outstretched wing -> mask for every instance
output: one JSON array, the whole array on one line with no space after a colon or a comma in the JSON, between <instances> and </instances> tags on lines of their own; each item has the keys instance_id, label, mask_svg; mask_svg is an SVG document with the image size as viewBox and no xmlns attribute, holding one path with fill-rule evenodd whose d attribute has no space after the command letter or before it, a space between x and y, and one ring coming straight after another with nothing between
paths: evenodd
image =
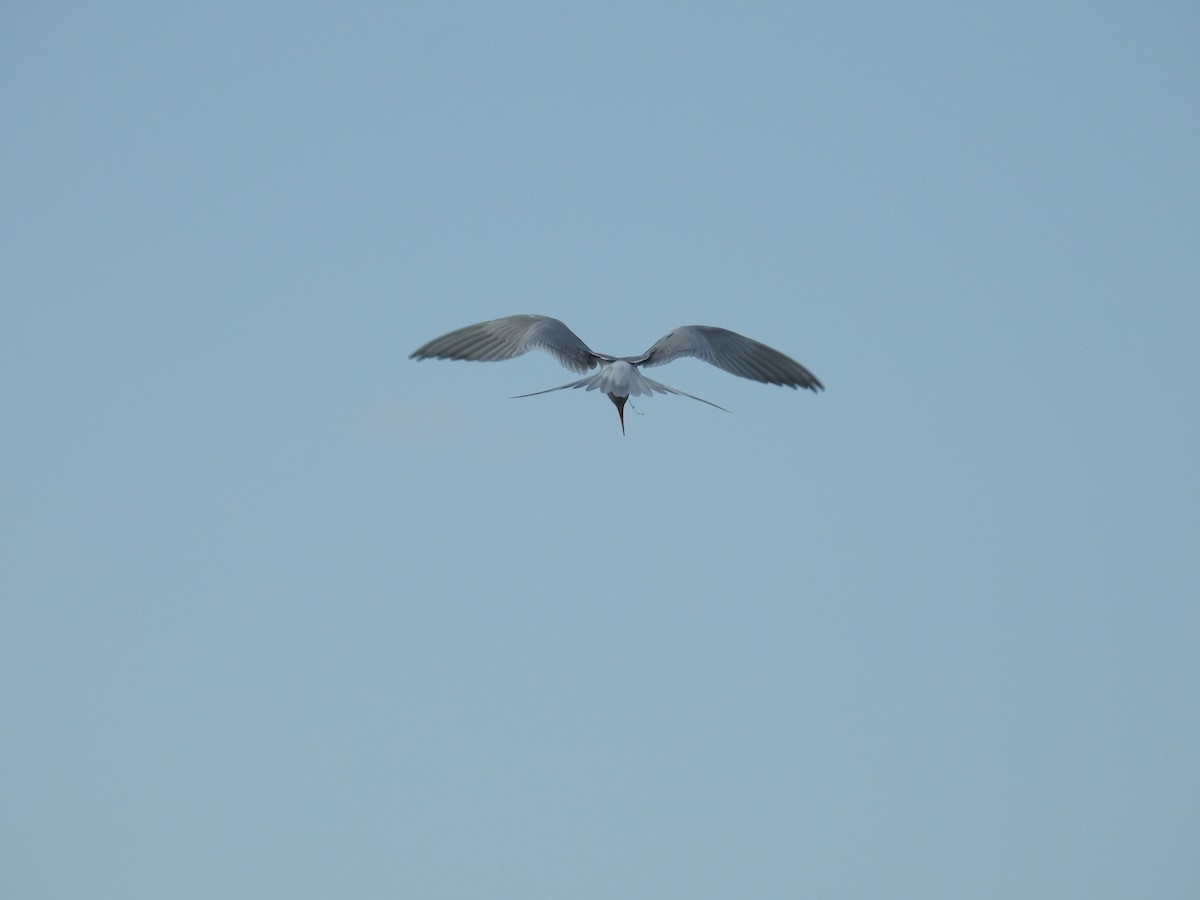
<instances>
[{"instance_id":1,"label":"outstretched wing","mask_svg":"<svg viewBox=\"0 0 1200 900\"><path fill-rule=\"evenodd\" d=\"M419 360L429 358L482 361L496 361L514 358L533 349L543 350L552 355L561 365L575 372L583 373L594 367L602 357L591 350L561 321L551 317L536 315L515 315L484 322L458 329L433 340L414 351L409 357Z\"/></svg>"},{"instance_id":2,"label":"outstretched wing","mask_svg":"<svg viewBox=\"0 0 1200 900\"><path fill-rule=\"evenodd\" d=\"M709 326L683 326L673 330L660 339L644 355L628 360L635 365L652 366L662 365L682 357L695 357L733 374L760 382L818 391L823 389L822 383L802 365L777 350L727 329Z\"/></svg>"}]
</instances>

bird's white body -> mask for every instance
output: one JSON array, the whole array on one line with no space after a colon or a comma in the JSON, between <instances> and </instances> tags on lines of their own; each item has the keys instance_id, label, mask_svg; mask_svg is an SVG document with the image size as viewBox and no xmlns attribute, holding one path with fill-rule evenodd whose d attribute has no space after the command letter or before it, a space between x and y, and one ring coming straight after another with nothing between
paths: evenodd
<instances>
[{"instance_id":1,"label":"bird's white body","mask_svg":"<svg viewBox=\"0 0 1200 900\"><path fill-rule=\"evenodd\" d=\"M685 356L696 357L737 375L757 381L816 391L824 389L820 381L800 364L776 350L734 332L710 326L682 326L671 331L639 357L617 357L592 351L560 320L539 315L516 315L467 326L431 341L411 354L412 359L438 358L485 361L509 359L536 348L552 354L563 366L581 373L599 365L599 371L577 381L522 397L570 388L603 391L617 407L624 433L623 408L629 397L659 393L683 395L718 408L724 408L643 376L639 367L660 365Z\"/></svg>"},{"instance_id":2,"label":"bird's white body","mask_svg":"<svg viewBox=\"0 0 1200 900\"><path fill-rule=\"evenodd\" d=\"M671 392L664 386L642 375L638 368L625 359L619 359L609 362L600 362L600 372L583 380L586 390L600 390L607 394L618 396L640 396Z\"/></svg>"}]
</instances>

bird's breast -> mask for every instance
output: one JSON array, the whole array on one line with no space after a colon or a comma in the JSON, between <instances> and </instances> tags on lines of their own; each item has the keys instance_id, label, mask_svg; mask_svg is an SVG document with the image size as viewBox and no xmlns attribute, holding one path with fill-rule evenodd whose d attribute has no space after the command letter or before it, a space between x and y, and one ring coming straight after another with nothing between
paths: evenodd
<instances>
[{"instance_id":1,"label":"bird's breast","mask_svg":"<svg viewBox=\"0 0 1200 900\"><path fill-rule=\"evenodd\" d=\"M616 360L603 365L603 391L618 396L629 396L637 375L636 369L625 360Z\"/></svg>"},{"instance_id":2,"label":"bird's breast","mask_svg":"<svg viewBox=\"0 0 1200 900\"><path fill-rule=\"evenodd\" d=\"M658 385L644 377L636 366L625 360L618 359L601 363L601 371L588 380L588 390L598 389L617 397L652 395Z\"/></svg>"}]
</instances>

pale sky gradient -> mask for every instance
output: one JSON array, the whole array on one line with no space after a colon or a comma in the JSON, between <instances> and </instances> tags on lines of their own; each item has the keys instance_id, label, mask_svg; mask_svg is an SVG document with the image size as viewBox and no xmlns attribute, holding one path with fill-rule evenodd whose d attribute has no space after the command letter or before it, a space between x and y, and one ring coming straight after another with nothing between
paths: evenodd
<instances>
[{"instance_id":1,"label":"pale sky gradient","mask_svg":"<svg viewBox=\"0 0 1200 900\"><path fill-rule=\"evenodd\" d=\"M1200 106L1200 8L1193 3L9 3L0 17L0 473L0 897L107 900L243 898L821 898L986 900L1200 897ZM688 360L652 376L731 409L732 416L679 396L637 400L625 438L606 398L574 391L510 400L573 378L542 353L499 365L409 361L415 347L457 326L524 311L559 316L596 350L632 355L678 324L723 325L773 345L811 368L828 387L820 396L755 384Z\"/></svg>"}]
</instances>

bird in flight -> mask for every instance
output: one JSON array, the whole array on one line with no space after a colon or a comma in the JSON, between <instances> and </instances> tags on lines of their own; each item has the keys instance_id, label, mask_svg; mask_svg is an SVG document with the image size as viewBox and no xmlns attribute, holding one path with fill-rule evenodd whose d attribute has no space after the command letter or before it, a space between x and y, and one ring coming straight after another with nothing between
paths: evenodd
<instances>
[{"instance_id":1,"label":"bird in flight","mask_svg":"<svg viewBox=\"0 0 1200 900\"><path fill-rule=\"evenodd\" d=\"M481 361L496 361L514 358L536 348L551 354L562 366L581 374L599 365L599 372L561 386L518 396L527 397L570 388L603 391L616 406L624 435L623 409L629 397L659 393L682 395L726 411L723 407L647 378L639 369L662 365L682 357L695 357L736 375L764 383L818 391L825 389L821 382L803 366L777 350L729 330L710 326L683 326L668 332L641 355L621 358L593 351L559 319L538 315L514 315L463 327L430 341L409 356L418 360L430 358Z\"/></svg>"}]
</instances>

